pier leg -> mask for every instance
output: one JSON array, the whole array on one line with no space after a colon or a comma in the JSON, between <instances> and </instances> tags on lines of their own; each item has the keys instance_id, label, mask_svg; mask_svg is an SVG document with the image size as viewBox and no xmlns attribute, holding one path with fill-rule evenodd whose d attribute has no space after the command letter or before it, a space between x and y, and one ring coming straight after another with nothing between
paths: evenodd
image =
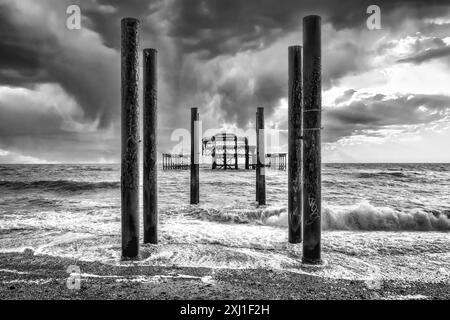
<instances>
[{"instance_id":1,"label":"pier leg","mask_svg":"<svg viewBox=\"0 0 450 320\"><path fill-rule=\"evenodd\" d=\"M259 129L258 124L259 126L258 117L258 113L259 109L257 109L256 116L255 129L256 127L256 148L255 155L253 161L253 165L255 166L256 178L256 200L259 204L259 185L260 169L258 165L259 143L258 145L259 137Z\"/></svg>"},{"instance_id":2,"label":"pier leg","mask_svg":"<svg viewBox=\"0 0 450 320\"><path fill-rule=\"evenodd\" d=\"M216 169L217 165L216 156L216 141L215 136L212 137L213 145L211 154L212 156L212 169Z\"/></svg>"},{"instance_id":3,"label":"pier leg","mask_svg":"<svg viewBox=\"0 0 450 320\"><path fill-rule=\"evenodd\" d=\"M248 139L249 138L245 137L245 165L245 169L248 170L249 170L249 150Z\"/></svg>"},{"instance_id":4,"label":"pier leg","mask_svg":"<svg viewBox=\"0 0 450 320\"><path fill-rule=\"evenodd\" d=\"M143 54L144 69L143 72L143 89L144 93L143 100L143 122L144 126L143 131L143 151L144 155L143 160L143 198L144 206L143 211L144 239L144 243L151 243L156 244L158 240L157 231L158 218L157 199L158 194L157 189L157 51L154 49L144 49Z\"/></svg>"},{"instance_id":5,"label":"pier leg","mask_svg":"<svg viewBox=\"0 0 450 320\"><path fill-rule=\"evenodd\" d=\"M237 148L238 148L237 144L238 144L237 140L237 136L235 136L234 139L235 144L234 149L235 166L236 171L238 168L238 153Z\"/></svg>"},{"instance_id":6,"label":"pier leg","mask_svg":"<svg viewBox=\"0 0 450 320\"><path fill-rule=\"evenodd\" d=\"M257 200L259 205L266 205L265 178L265 152L264 129L264 108L258 107L256 123L257 125L257 164L256 168L257 168L256 172L257 188Z\"/></svg>"},{"instance_id":7,"label":"pier leg","mask_svg":"<svg viewBox=\"0 0 450 320\"><path fill-rule=\"evenodd\" d=\"M121 22L121 119L121 207L122 249L122 258L136 258L139 254L139 101L138 96L139 56L138 52L139 42L139 33L138 35L139 22L137 19L129 18L123 18Z\"/></svg>"},{"instance_id":8,"label":"pier leg","mask_svg":"<svg viewBox=\"0 0 450 320\"><path fill-rule=\"evenodd\" d=\"M310 264L320 264L321 262L321 18L318 16L308 16L303 19L303 81L304 89L303 93L304 97L303 126L303 176L304 174L303 199L303 253L302 262Z\"/></svg>"},{"instance_id":9,"label":"pier leg","mask_svg":"<svg viewBox=\"0 0 450 320\"><path fill-rule=\"evenodd\" d=\"M198 144L200 136L199 129L199 114L197 108L191 108L191 160L190 171L191 175L190 186L190 204L198 204L199 202L199 148Z\"/></svg>"},{"instance_id":10,"label":"pier leg","mask_svg":"<svg viewBox=\"0 0 450 320\"><path fill-rule=\"evenodd\" d=\"M226 144L226 137L224 133L223 138L223 161L224 165L223 169L226 170L227 168L227 161Z\"/></svg>"},{"instance_id":11,"label":"pier leg","mask_svg":"<svg viewBox=\"0 0 450 320\"><path fill-rule=\"evenodd\" d=\"M302 240L302 151L302 67L301 46L290 46L288 49L288 63L289 67L288 84L289 89L288 106L288 153L289 157L288 180L288 223L289 227L288 236L289 243L300 243Z\"/></svg>"}]
</instances>

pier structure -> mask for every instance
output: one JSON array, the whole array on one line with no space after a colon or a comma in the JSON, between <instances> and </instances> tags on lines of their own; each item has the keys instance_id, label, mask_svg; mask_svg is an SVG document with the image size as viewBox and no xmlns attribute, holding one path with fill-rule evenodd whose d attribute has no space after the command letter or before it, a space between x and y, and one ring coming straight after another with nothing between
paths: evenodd
<instances>
[{"instance_id":1,"label":"pier structure","mask_svg":"<svg viewBox=\"0 0 450 320\"><path fill-rule=\"evenodd\" d=\"M211 156L211 169L220 169L224 170L231 169L239 169L239 159L244 159L244 168L248 170L250 167L250 147L248 144L248 137L238 137L236 134L223 132L224 133L218 133L210 137L202 139L202 156Z\"/></svg>"},{"instance_id":2,"label":"pier structure","mask_svg":"<svg viewBox=\"0 0 450 320\"><path fill-rule=\"evenodd\" d=\"M190 154L178 154L162 153L162 164L163 170L186 170L190 169Z\"/></svg>"},{"instance_id":3,"label":"pier structure","mask_svg":"<svg viewBox=\"0 0 450 320\"><path fill-rule=\"evenodd\" d=\"M256 199L259 205L266 205L266 186L265 175L267 167L283 170L288 166L288 205L289 243L303 243L302 260L303 264L322 264L321 253L321 215L322 211L321 186L321 106L321 16L310 15L303 18L303 46L290 46L288 50L288 153L266 154L265 149L264 116L264 108L258 106L256 114L256 146L249 146L248 137L241 137L227 133L219 133L206 140L201 138L201 124L197 108L191 108L191 155L163 153L163 169L190 169L190 204L199 204L199 166L201 154L207 153L208 143L212 160L212 169L235 170L239 168L239 158L244 158L244 169L256 169ZM121 225L122 259L139 258L139 144L141 140L139 136L139 119L140 113L138 93L139 83L139 20L132 18L122 18L121 23ZM143 51L144 74L144 122L143 156L144 178L144 243L157 243L157 136L157 50L150 48Z\"/></svg>"},{"instance_id":4,"label":"pier structure","mask_svg":"<svg viewBox=\"0 0 450 320\"><path fill-rule=\"evenodd\" d=\"M267 153L266 156L266 167L276 170L286 170L287 166L287 153Z\"/></svg>"}]
</instances>

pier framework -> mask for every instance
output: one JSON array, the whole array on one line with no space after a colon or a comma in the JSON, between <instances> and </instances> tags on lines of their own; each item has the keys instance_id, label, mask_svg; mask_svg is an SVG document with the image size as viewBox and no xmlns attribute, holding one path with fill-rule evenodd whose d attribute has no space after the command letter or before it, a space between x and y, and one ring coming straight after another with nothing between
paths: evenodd
<instances>
[{"instance_id":1,"label":"pier framework","mask_svg":"<svg viewBox=\"0 0 450 320\"><path fill-rule=\"evenodd\" d=\"M288 50L289 79L288 136L288 160L285 153L265 154L264 107L257 108L256 117L256 147L249 146L248 138L226 133L217 134L205 140L201 138L201 123L197 108L191 108L191 155L163 153L163 169L190 169L191 177L191 204L199 204L199 173L200 149L206 153L210 143L212 162L212 169L238 169L238 161L241 156L245 158L245 169L256 169L256 199L259 205L266 205L266 181L265 171L267 167L283 170L288 166L288 204L289 242L296 243L303 242L302 262L306 264L321 264L321 111L321 16L311 15L303 18L303 46L291 46ZM139 142L139 101L138 97L139 77L139 20L132 18L123 18L121 24L121 213L122 258L135 258L139 256ZM144 49L144 180L144 242L157 243L157 187L156 162L157 92L157 74L156 49Z\"/></svg>"}]
</instances>

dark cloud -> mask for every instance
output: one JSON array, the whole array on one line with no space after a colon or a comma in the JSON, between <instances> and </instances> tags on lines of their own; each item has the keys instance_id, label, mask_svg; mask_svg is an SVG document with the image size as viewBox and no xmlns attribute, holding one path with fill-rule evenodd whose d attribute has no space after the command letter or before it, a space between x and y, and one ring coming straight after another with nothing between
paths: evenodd
<instances>
[{"instance_id":1,"label":"dark cloud","mask_svg":"<svg viewBox=\"0 0 450 320\"><path fill-rule=\"evenodd\" d=\"M256 107L266 107L266 118L270 116L281 99L287 96L287 46L301 43L301 17L310 14L321 14L324 24L331 24L331 28L324 34L323 57L323 88L328 89L342 77L368 69L370 53L355 35L365 29L367 7L373 1L261 0L207 0L140 1L98 0L75 1L82 7L84 33L65 29L65 8L74 1L44 0L32 4L43 10L23 10L26 5L19 6L15 1L0 0L0 86L23 87L31 90L44 83L58 84L77 103L82 112L78 121L88 123L98 123L98 131L116 127L120 112L120 19L126 15L141 19L141 48L152 47L159 49L159 117L162 145L167 145L169 129L188 126L189 107L216 108L216 114L209 117L219 123L228 122L243 127L253 120ZM448 1L377 1L382 11L383 32L395 30L407 19L418 21L428 18L445 17L448 13ZM69 133L61 129L64 123L58 113L32 112L20 115L25 120L21 123L11 120L0 133L0 142L13 141L12 136L40 135L68 137L82 141L87 136L95 139L95 135ZM447 29L434 25L427 28L441 29L435 43L416 48L415 52L419 53L433 45L432 50L444 50L442 39ZM258 65L251 65L244 60L232 66L241 70L236 73L229 72L229 62L240 59L247 52ZM334 30L347 31L342 39L333 39ZM6 113L0 104L0 117L11 119L13 113ZM345 118L342 114L338 121L345 123ZM278 48L272 49L274 45L282 43ZM417 56L414 62L418 63L421 58ZM36 123L45 127L39 129ZM376 121L369 117L366 121Z\"/></svg>"},{"instance_id":2,"label":"dark cloud","mask_svg":"<svg viewBox=\"0 0 450 320\"><path fill-rule=\"evenodd\" d=\"M242 128L246 126L249 120L254 122L256 109L258 107L264 107L266 113L271 113L274 108L278 105L279 98L285 94L285 88L279 83L285 83L268 74L262 74L258 79L257 83L253 86L243 77L232 77L218 87L217 93L221 98L221 107L224 112L224 120L231 123L235 123Z\"/></svg>"},{"instance_id":3,"label":"dark cloud","mask_svg":"<svg viewBox=\"0 0 450 320\"><path fill-rule=\"evenodd\" d=\"M95 44L90 45L87 40L82 38L79 31L70 31L65 28L65 7L63 2L55 8L50 7L43 9L50 11L55 10L60 12L59 19L60 25L54 31L45 21L40 24L40 20L46 17L31 13L27 14L34 19L34 24L22 22L27 16L14 7L10 7L0 3L0 84L11 86L30 87L42 83L56 83L62 86L70 95L74 96L83 111L87 121L98 120L100 128L109 126L111 122L118 117L119 96L118 92L119 60L117 55L108 52ZM43 3L49 5L49 1Z\"/></svg>"},{"instance_id":4,"label":"dark cloud","mask_svg":"<svg viewBox=\"0 0 450 320\"><path fill-rule=\"evenodd\" d=\"M387 128L391 126L426 124L442 119L446 115L450 115L450 96L438 95L424 95L418 94L402 95L394 97L390 97L380 94L363 98L341 107L333 107L325 108L324 115L324 142L335 142L341 138L363 130L378 130Z\"/></svg>"},{"instance_id":5,"label":"dark cloud","mask_svg":"<svg viewBox=\"0 0 450 320\"><path fill-rule=\"evenodd\" d=\"M18 26L11 19L12 9L5 5L0 3L0 85L19 86L31 86L35 84L51 80L48 70L42 66L42 56L54 55L58 42L56 38L39 30L39 28L22 28Z\"/></svg>"},{"instance_id":6,"label":"dark cloud","mask_svg":"<svg viewBox=\"0 0 450 320\"><path fill-rule=\"evenodd\" d=\"M120 154L120 145L117 140L106 137L99 132L91 133L86 133L82 135L70 132L60 132L55 134L55 133L42 134L34 136L29 136L22 135L1 137L0 145L0 149L25 156L30 156L39 160L55 162L76 163L81 162L92 163L100 161L107 162L118 162L117 154ZM0 158L1 163L12 161L11 160Z\"/></svg>"},{"instance_id":7,"label":"dark cloud","mask_svg":"<svg viewBox=\"0 0 450 320\"><path fill-rule=\"evenodd\" d=\"M345 102L352 98L352 97L357 91L353 89L348 89L350 90L346 90L343 95L335 99L335 103L338 104L344 102Z\"/></svg>"},{"instance_id":8,"label":"dark cloud","mask_svg":"<svg viewBox=\"0 0 450 320\"><path fill-rule=\"evenodd\" d=\"M450 55L450 46L446 46L438 48L425 50L414 55L403 59L398 60L398 62L405 63L409 63L420 64L426 61L434 59L449 57Z\"/></svg>"},{"instance_id":9,"label":"dark cloud","mask_svg":"<svg viewBox=\"0 0 450 320\"><path fill-rule=\"evenodd\" d=\"M141 20L141 30L147 35L151 37L153 32L155 32L150 23L147 23L148 17L157 11L162 10L164 0L145 1L139 0L129 0L125 1L119 0L100 0L96 1L81 2L80 5L83 15L87 18L87 27L99 33L103 40L103 44L111 48L120 49L120 22L123 17L133 17ZM146 40L142 36L141 40Z\"/></svg>"},{"instance_id":10,"label":"dark cloud","mask_svg":"<svg viewBox=\"0 0 450 320\"><path fill-rule=\"evenodd\" d=\"M16 108L10 109L6 109L4 105L0 103L0 108L2 112L0 119L0 135L2 139L13 136L32 136L52 134L58 134L62 133L61 127L64 121L61 116L56 113L42 112L38 109L34 109L21 110Z\"/></svg>"}]
</instances>

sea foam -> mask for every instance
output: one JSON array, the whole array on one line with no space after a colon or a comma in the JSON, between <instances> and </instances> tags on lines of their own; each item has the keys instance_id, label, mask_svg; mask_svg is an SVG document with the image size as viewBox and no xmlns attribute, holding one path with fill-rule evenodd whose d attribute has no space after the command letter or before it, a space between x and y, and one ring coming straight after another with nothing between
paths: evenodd
<instances>
[{"instance_id":1,"label":"sea foam","mask_svg":"<svg viewBox=\"0 0 450 320\"><path fill-rule=\"evenodd\" d=\"M362 202L351 206L324 206L322 213L322 228L326 230L384 230L389 231L398 230L413 231L411 230L424 231L450 231L450 218L444 214L426 212L420 209L414 209L409 212L400 212L388 207L377 207L367 202ZM288 216L286 210L277 215L272 215L265 221L269 225L287 227L288 223Z\"/></svg>"}]
</instances>

